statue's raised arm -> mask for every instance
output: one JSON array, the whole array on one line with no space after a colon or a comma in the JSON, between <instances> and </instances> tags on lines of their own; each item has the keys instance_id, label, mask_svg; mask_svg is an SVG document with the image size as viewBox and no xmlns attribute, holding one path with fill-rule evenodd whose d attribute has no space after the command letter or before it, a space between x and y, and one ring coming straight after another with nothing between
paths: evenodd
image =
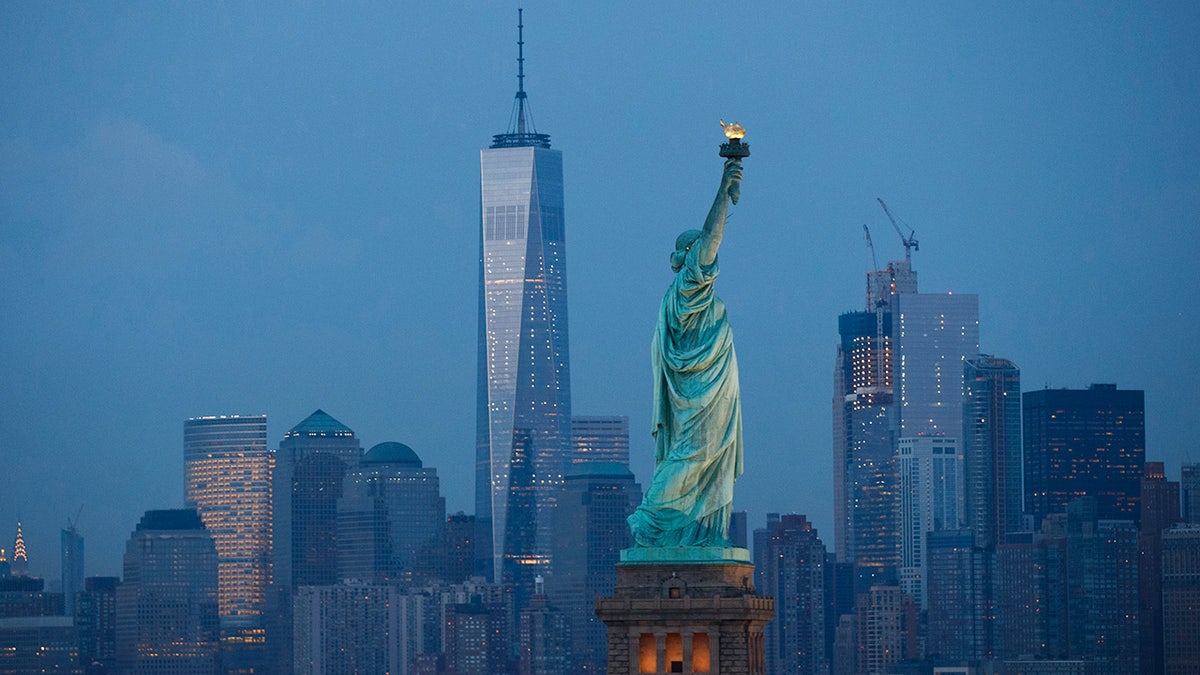
<instances>
[{"instance_id":1,"label":"statue's raised arm","mask_svg":"<svg viewBox=\"0 0 1200 675\"><path fill-rule=\"evenodd\" d=\"M705 265L711 265L715 258L724 233L729 203L737 204L740 194L740 187L742 168L740 159L731 158L726 160L721 183L701 233L701 247L700 262Z\"/></svg>"}]
</instances>

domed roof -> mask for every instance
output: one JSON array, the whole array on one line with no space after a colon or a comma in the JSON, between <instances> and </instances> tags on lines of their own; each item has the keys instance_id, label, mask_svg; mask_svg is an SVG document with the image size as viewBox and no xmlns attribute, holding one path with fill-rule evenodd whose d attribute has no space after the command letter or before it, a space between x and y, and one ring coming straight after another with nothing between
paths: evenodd
<instances>
[{"instance_id":1,"label":"domed roof","mask_svg":"<svg viewBox=\"0 0 1200 675\"><path fill-rule=\"evenodd\" d=\"M407 445L397 442L382 442L370 448L361 460L362 464L401 464L422 467L422 462L417 454Z\"/></svg>"}]
</instances>

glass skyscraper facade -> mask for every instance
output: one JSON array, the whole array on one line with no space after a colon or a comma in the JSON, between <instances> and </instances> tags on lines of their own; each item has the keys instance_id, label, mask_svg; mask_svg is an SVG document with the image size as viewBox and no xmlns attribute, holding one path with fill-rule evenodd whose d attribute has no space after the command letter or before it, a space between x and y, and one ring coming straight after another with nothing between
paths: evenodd
<instances>
[{"instance_id":1,"label":"glass skyscraper facade","mask_svg":"<svg viewBox=\"0 0 1200 675\"><path fill-rule=\"evenodd\" d=\"M271 571L272 524L271 519L271 468L273 457L267 447L267 422L266 415L189 417L184 423L184 502L190 507L196 508L219 553L219 605L223 628L262 628L262 618Z\"/></svg>"},{"instance_id":2,"label":"glass skyscraper facade","mask_svg":"<svg viewBox=\"0 0 1200 675\"><path fill-rule=\"evenodd\" d=\"M975 532L975 543L980 546L991 548L1001 541L1006 533L1021 531L1023 504L1020 393L1020 369L1011 361L986 355L966 360L964 368L965 394L963 408L963 454L965 493L964 524Z\"/></svg>"},{"instance_id":3,"label":"glass skyscraper facade","mask_svg":"<svg viewBox=\"0 0 1200 675\"><path fill-rule=\"evenodd\" d=\"M195 509L147 511L128 540L124 557L123 581L116 589L117 617L116 629L118 672L131 674L171 673L182 675L213 675L217 666L219 631L218 604L218 551L211 536Z\"/></svg>"},{"instance_id":4,"label":"glass skyscraper facade","mask_svg":"<svg viewBox=\"0 0 1200 675\"><path fill-rule=\"evenodd\" d=\"M440 493L440 483L435 469L425 467L417 454L409 446L395 442L385 442L376 445L366 452L358 466L347 473L338 507L337 555L340 579L364 582L417 584L431 582L443 578L446 516L445 500Z\"/></svg>"},{"instance_id":5,"label":"glass skyscraper facade","mask_svg":"<svg viewBox=\"0 0 1200 675\"><path fill-rule=\"evenodd\" d=\"M1036 529L1046 515L1064 512L1068 501L1084 495L1096 497L1101 519L1138 519L1140 484L1145 456L1144 392L1140 390L1118 390L1115 384L1093 384L1086 390L1050 389L1024 392L1023 405L1025 507Z\"/></svg>"},{"instance_id":6,"label":"glass skyscraper facade","mask_svg":"<svg viewBox=\"0 0 1200 675\"><path fill-rule=\"evenodd\" d=\"M524 89L522 56L521 85L516 98L514 121L508 133L496 135L491 147L481 151L480 287L478 331L477 438L476 473L477 571L499 581L511 581L530 590L534 576L549 572L553 511L570 452L571 423L562 166L561 152L551 149L549 136L532 131Z\"/></svg>"}]
</instances>

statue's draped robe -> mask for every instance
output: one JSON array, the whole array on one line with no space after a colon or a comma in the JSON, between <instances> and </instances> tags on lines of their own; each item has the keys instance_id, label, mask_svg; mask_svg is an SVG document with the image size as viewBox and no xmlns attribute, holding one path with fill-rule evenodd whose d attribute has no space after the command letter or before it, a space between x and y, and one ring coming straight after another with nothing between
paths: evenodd
<instances>
[{"instance_id":1,"label":"statue's draped robe","mask_svg":"<svg viewBox=\"0 0 1200 675\"><path fill-rule=\"evenodd\" d=\"M653 430L656 462L653 479L639 508L628 518L636 544L645 547L691 546L729 546L728 529L734 481L744 470L738 371L731 330L723 302L715 296L713 286L718 273L717 260L707 267L699 262L702 239L692 246L663 299L652 346L654 386Z\"/></svg>"}]
</instances>

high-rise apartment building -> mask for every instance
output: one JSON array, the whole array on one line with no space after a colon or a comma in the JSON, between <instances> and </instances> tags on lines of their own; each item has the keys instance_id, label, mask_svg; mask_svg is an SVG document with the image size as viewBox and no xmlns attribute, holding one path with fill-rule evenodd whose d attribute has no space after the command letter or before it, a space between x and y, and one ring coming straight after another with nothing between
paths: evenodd
<instances>
[{"instance_id":1,"label":"high-rise apartment building","mask_svg":"<svg viewBox=\"0 0 1200 675\"><path fill-rule=\"evenodd\" d=\"M1085 390L1052 389L1024 392L1023 401L1025 510L1034 520L1035 529L1046 515L1065 512L1067 502L1081 496L1095 496L1101 519L1138 519L1138 501L1145 451L1144 392L1140 390L1118 390L1115 384L1094 384Z\"/></svg>"},{"instance_id":2,"label":"high-rise apartment building","mask_svg":"<svg viewBox=\"0 0 1200 675\"><path fill-rule=\"evenodd\" d=\"M362 454L361 445L353 431L319 408L285 434L279 448L272 477L273 515L274 583L292 590L304 585L332 585L338 580L336 539L337 507L347 472L358 465Z\"/></svg>"},{"instance_id":3,"label":"high-rise apartment building","mask_svg":"<svg viewBox=\"0 0 1200 675\"><path fill-rule=\"evenodd\" d=\"M1006 533L1022 531L1023 517L1020 376L1020 369L1009 360L987 355L967 359L964 366L963 443L962 447L965 508L963 515L964 525L975 531L975 545L986 548L994 547Z\"/></svg>"},{"instance_id":4,"label":"high-rise apartment building","mask_svg":"<svg viewBox=\"0 0 1200 675\"><path fill-rule=\"evenodd\" d=\"M515 583L528 598L535 575L549 573L553 508L567 466L571 437L571 420L562 164L561 152L550 148L550 136L535 131L524 86L523 38L519 36L519 84L509 131L495 136L490 148L481 151L480 274L477 403L476 499L478 570L491 578Z\"/></svg>"},{"instance_id":5,"label":"high-rise apartment building","mask_svg":"<svg viewBox=\"0 0 1200 675\"><path fill-rule=\"evenodd\" d=\"M273 458L267 447L267 421L265 415L197 416L185 420L183 427L184 453L184 503L197 510L218 551L219 604L223 641L232 651L243 652L262 650L267 587L271 578L272 532L271 511L271 474Z\"/></svg>"},{"instance_id":6,"label":"high-rise apartment building","mask_svg":"<svg viewBox=\"0 0 1200 675\"><path fill-rule=\"evenodd\" d=\"M124 580L116 589L117 623L116 627L118 672L134 675L169 673L177 675L212 675L217 665L219 637L218 599L218 554L213 539L195 509L147 511L129 538L124 557Z\"/></svg>"},{"instance_id":7,"label":"high-rise apartment building","mask_svg":"<svg viewBox=\"0 0 1200 675\"><path fill-rule=\"evenodd\" d=\"M776 617L764 627L766 672L812 675L828 672L829 662L826 650L826 566L827 551L816 530L803 515L786 514L770 525L762 549L755 551L757 577L761 585L757 589L762 595L776 598Z\"/></svg>"},{"instance_id":8,"label":"high-rise apartment building","mask_svg":"<svg viewBox=\"0 0 1200 675\"><path fill-rule=\"evenodd\" d=\"M571 449L570 464L590 462L608 462L629 465L629 422L627 416L572 416L571 421Z\"/></svg>"},{"instance_id":9,"label":"high-rise apartment building","mask_svg":"<svg viewBox=\"0 0 1200 675\"><path fill-rule=\"evenodd\" d=\"M442 577L445 540L445 500L440 493L440 483L435 469L424 467L420 457L408 446L394 441L374 445L363 457L358 466L349 470L344 481L343 495L338 504L337 553L340 579L362 582L418 584L431 582Z\"/></svg>"},{"instance_id":10,"label":"high-rise apartment building","mask_svg":"<svg viewBox=\"0 0 1200 675\"><path fill-rule=\"evenodd\" d=\"M71 523L67 528L61 530L60 542L61 560L61 578L66 614L73 615L75 610L76 595L83 590L84 576L84 539L79 533L75 524Z\"/></svg>"},{"instance_id":11,"label":"high-rise apartment building","mask_svg":"<svg viewBox=\"0 0 1200 675\"><path fill-rule=\"evenodd\" d=\"M892 666L902 661L915 659L919 653L918 610L910 595L901 591L898 586L878 585L871 587L868 592L856 596L854 631L856 643L855 673L888 673Z\"/></svg>"},{"instance_id":12,"label":"high-rise apartment building","mask_svg":"<svg viewBox=\"0 0 1200 675\"><path fill-rule=\"evenodd\" d=\"M957 437L921 436L912 438L900 438L898 444L898 467L900 476L902 561L899 571L900 586L903 591L912 595L922 609L927 608L926 584L928 555L926 548L926 538L929 533L959 528L963 502L962 463Z\"/></svg>"}]
</instances>

